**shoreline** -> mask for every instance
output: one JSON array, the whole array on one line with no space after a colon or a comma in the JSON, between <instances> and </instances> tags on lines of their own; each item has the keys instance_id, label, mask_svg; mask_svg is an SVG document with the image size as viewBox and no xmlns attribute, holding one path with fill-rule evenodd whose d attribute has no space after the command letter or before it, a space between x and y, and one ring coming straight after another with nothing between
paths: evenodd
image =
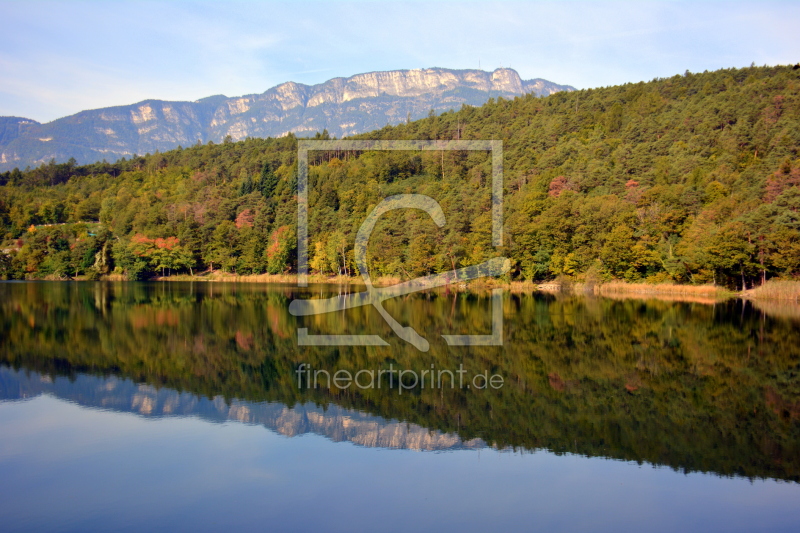
<instances>
[{"instance_id":1,"label":"shoreline","mask_svg":"<svg viewBox=\"0 0 800 533\"><path fill-rule=\"evenodd\" d=\"M500 288L509 290L512 294L539 293L558 295L568 295L572 294L604 297L614 299L654 299L669 301L712 304L736 298L744 300L780 302L786 306L800 305L800 281L768 280L765 285L743 291L733 291L716 285L691 285L664 283L655 284L614 281L603 283L592 283L565 281L536 282L526 281L503 281L493 278L454 283L438 288L449 292L482 291ZM297 274L273 274L239 275L219 271L207 272L194 275L181 274L155 277L142 281L157 282L251 283L296 285ZM309 274L308 284L322 284L354 287L365 286L360 277ZM89 280L82 276L70 279L50 278L28 281L89 281L122 282L128 281L123 274L101 275L98 280ZM377 277L372 280L376 287L384 287L408 281L399 277Z\"/></svg>"},{"instance_id":2,"label":"shoreline","mask_svg":"<svg viewBox=\"0 0 800 533\"><path fill-rule=\"evenodd\" d=\"M789 305L800 304L800 281L769 281L763 286L741 291L733 291L716 285L690 285L663 283L656 284L613 281L605 283L590 284L579 282L563 282L554 281L538 283L527 281L501 281L493 278L486 280L475 280L451 284L444 289L455 292L466 291L478 291L499 288L507 289L514 294L530 293L563 294L583 294L618 299L653 299L711 304L733 299L779 301ZM158 276L146 281L171 282L199 282L296 284L297 274L273 274L239 275L216 271L192 275L181 274L168 276ZM308 284L323 284L349 286L365 286L360 277L309 274ZM376 287L388 286L407 281L399 277L379 277L372 279ZM111 275L101 276L100 281L126 281L123 275Z\"/></svg>"}]
</instances>

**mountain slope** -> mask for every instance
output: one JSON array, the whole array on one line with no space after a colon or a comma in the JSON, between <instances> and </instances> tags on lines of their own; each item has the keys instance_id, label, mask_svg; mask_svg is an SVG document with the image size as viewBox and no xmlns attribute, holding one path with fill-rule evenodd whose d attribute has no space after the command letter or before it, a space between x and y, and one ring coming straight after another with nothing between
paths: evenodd
<instances>
[{"instance_id":1,"label":"mountain slope","mask_svg":"<svg viewBox=\"0 0 800 533\"><path fill-rule=\"evenodd\" d=\"M475 264L503 252L514 261L513 278L535 281L563 277L723 285L737 289L750 288L772 277L800 277L800 69L780 66L721 70L598 89L556 93L544 99L528 95L388 127L355 137L377 139L494 139L503 140L504 178L504 251L492 246L487 178L493 174L486 154L445 151L401 152L320 152L309 165L309 255L311 270L324 274L353 273L353 241L364 216L387 196L413 191L438 200L449 222L439 230L428 218L406 220L388 215L371 243L370 272L406 279ZM0 255L0 276L15 278L104 274L116 266L132 280L173 269L189 273L197 269L221 269L242 274L295 270L297 142L296 136L196 146L107 164L81 166L48 164L30 171L0 173L0 223L7 237ZM108 231L84 240L84 221L99 221Z\"/></svg>"},{"instance_id":2,"label":"mountain slope","mask_svg":"<svg viewBox=\"0 0 800 533\"><path fill-rule=\"evenodd\" d=\"M25 130L32 126L36 126L41 125L37 122L30 119L10 116L8 117L0 117L0 147L10 143L21 136Z\"/></svg>"},{"instance_id":3,"label":"mountain slope","mask_svg":"<svg viewBox=\"0 0 800 533\"><path fill-rule=\"evenodd\" d=\"M85 111L44 124L14 117L0 117L0 170L37 165L53 159L62 163L73 156L79 163L109 160L212 141L219 142L229 135L234 141L250 137L281 137L291 132L302 136L326 129L338 138L425 116L431 109L442 111L463 105L481 105L492 97L511 97L528 93L546 95L575 89L540 79L524 80L513 69L498 69L491 73L478 70L453 70L434 68L422 70L402 70L361 74L346 78L335 78L324 83L311 86L290 82L272 88L261 94L230 98L218 95L191 102L148 100L130 105Z\"/></svg>"}]
</instances>

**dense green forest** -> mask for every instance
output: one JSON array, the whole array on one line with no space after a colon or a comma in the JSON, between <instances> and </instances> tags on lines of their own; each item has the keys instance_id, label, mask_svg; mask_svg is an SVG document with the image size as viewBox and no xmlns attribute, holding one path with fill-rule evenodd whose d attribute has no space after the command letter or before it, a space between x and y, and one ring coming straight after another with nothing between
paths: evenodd
<instances>
[{"instance_id":1,"label":"dense green forest","mask_svg":"<svg viewBox=\"0 0 800 533\"><path fill-rule=\"evenodd\" d=\"M722 70L612 87L494 101L357 136L364 139L502 139L504 146L505 241L501 250L491 247L489 156L482 152L381 152L315 153L309 168L310 265L315 272L354 274L352 244L363 217L386 195L408 192L427 194L440 202L448 221L442 229L418 211L389 214L377 228L369 249L371 273L406 278L471 264L503 253L513 259L513 279L545 280L560 276L656 282L717 283L738 289L774 277L791 278L800 274L800 68L779 66ZM78 166L71 162L0 174L0 223L4 242L0 256L0 277L16 279L95 277L116 272L130 279L144 279L157 274L218 269L239 274L292 272L296 267L297 138L290 137L201 145L108 163Z\"/></svg>"}]
</instances>

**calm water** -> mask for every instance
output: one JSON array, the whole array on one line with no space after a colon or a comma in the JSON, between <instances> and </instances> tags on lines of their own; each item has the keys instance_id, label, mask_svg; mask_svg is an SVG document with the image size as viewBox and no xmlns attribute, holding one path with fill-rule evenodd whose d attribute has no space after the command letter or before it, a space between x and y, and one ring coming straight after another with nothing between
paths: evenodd
<instances>
[{"instance_id":1,"label":"calm water","mask_svg":"<svg viewBox=\"0 0 800 533\"><path fill-rule=\"evenodd\" d=\"M204 530L349 531L353 530L732 531L798 531L800 524L800 313L795 307L734 302L722 304L517 295L503 295L503 346L448 347L441 335L491 334L491 295L441 292L406 296L385 302L387 312L431 341L425 353L397 338L376 309L366 307L298 319L287 311L293 298L338 296L339 288L219 284L0 283L0 527L3 531ZM389 346L298 346L298 327L312 334L379 334ZM314 389L302 369L354 375L362 370L360 385L338 388L321 378ZM502 377L502 387L486 387L481 375ZM422 371L439 372L443 382L418 379ZM401 389L390 371L406 371Z\"/></svg>"}]
</instances>

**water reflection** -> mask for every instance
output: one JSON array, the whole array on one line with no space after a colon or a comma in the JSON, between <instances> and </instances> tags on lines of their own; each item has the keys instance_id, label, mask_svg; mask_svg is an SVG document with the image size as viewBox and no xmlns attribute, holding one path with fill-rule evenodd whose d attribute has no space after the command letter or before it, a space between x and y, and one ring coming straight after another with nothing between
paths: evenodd
<instances>
[{"instance_id":1,"label":"water reflection","mask_svg":"<svg viewBox=\"0 0 800 533\"><path fill-rule=\"evenodd\" d=\"M800 328L791 311L737 301L719 304L519 295L506 295L503 303L505 343L502 347L447 347L442 341L425 354L395 338L376 310L363 308L299 319L288 314L289 301L297 297L327 297L341 289L321 285L301 291L293 287L221 284L0 283L0 361L8 366L3 378L33 391L48 392L85 404L135 411L148 415L180 413L220 419L239 418L290 434L313 432L366 445L442 449L487 445L651 462L680 470L800 481ZM418 389L403 396L377 389L298 389L295 371L301 363L328 370L396 367L412 369L465 367L472 375L486 370L506 378L502 390ZM386 308L401 324L410 325L431 341L443 334L488 334L491 328L489 295L441 292L411 295L386 302ZM297 347L297 326L319 334L378 334L391 343L390 347ZM23 379L20 370L37 372Z\"/></svg>"},{"instance_id":2,"label":"water reflection","mask_svg":"<svg viewBox=\"0 0 800 533\"><path fill-rule=\"evenodd\" d=\"M292 437L308 433L324 436L335 442L351 442L359 446L432 451L482 448L486 444L478 438L464 442L455 434L430 430L417 425L382 418L332 405L325 408L309 403L290 407L278 402L262 402L258 403L236 400L227 401L220 396L210 399L166 388L159 389L147 384L136 384L130 380L112 376L106 378L81 374L72 378L54 377L29 371L17 371L0 365L0 400L16 400L27 399L46 394L84 406L122 412L131 412L145 417L192 416L213 422L235 421L261 425L284 436Z\"/></svg>"}]
</instances>

